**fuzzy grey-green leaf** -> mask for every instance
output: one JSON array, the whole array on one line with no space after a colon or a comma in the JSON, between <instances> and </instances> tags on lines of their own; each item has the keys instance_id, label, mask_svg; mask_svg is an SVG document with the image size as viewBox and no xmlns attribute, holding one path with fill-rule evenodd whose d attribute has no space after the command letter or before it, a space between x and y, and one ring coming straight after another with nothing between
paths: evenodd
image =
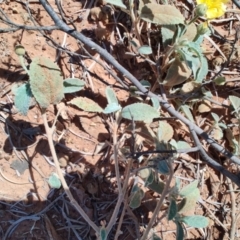
<instances>
[{"instance_id":1,"label":"fuzzy grey-green leaf","mask_svg":"<svg viewBox=\"0 0 240 240\"><path fill-rule=\"evenodd\" d=\"M184 113L189 120L194 123L193 115L192 114L190 110L190 107L187 105L181 105L181 108Z\"/></svg>"},{"instance_id":2,"label":"fuzzy grey-green leaf","mask_svg":"<svg viewBox=\"0 0 240 240\"><path fill-rule=\"evenodd\" d=\"M123 4L122 0L104 0L108 3L114 5L117 7L123 8L126 9L127 8L126 5Z\"/></svg>"},{"instance_id":3,"label":"fuzzy grey-green leaf","mask_svg":"<svg viewBox=\"0 0 240 240\"><path fill-rule=\"evenodd\" d=\"M109 114L120 110L121 108L122 107L118 104L114 103L111 103L107 105L107 106L103 111L104 114Z\"/></svg>"},{"instance_id":4,"label":"fuzzy grey-green leaf","mask_svg":"<svg viewBox=\"0 0 240 240\"><path fill-rule=\"evenodd\" d=\"M26 115L27 115L28 110L31 102L31 98L33 97L30 87L29 83L24 83L26 84L23 84L15 90L15 94L14 101L16 107L21 114Z\"/></svg>"},{"instance_id":5,"label":"fuzzy grey-green leaf","mask_svg":"<svg viewBox=\"0 0 240 240\"><path fill-rule=\"evenodd\" d=\"M160 109L160 105L159 101L157 97L151 97L151 101L153 106L156 110L159 110Z\"/></svg>"},{"instance_id":6,"label":"fuzzy grey-green leaf","mask_svg":"<svg viewBox=\"0 0 240 240\"><path fill-rule=\"evenodd\" d=\"M198 185L198 181L196 181L198 180L194 181L189 184L183 188L181 189L180 194L182 197L185 197L192 193L197 187Z\"/></svg>"},{"instance_id":7,"label":"fuzzy grey-green leaf","mask_svg":"<svg viewBox=\"0 0 240 240\"><path fill-rule=\"evenodd\" d=\"M54 62L49 59L45 57L37 57L31 62L30 67L29 73L31 90L36 100L42 108L46 108L51 104L56 104L61 101L64 96L63 83L63 78L59 67Z\"/></svg>"},{"instance_id":8,"label":"fuzzy grey-green leaf","mask_svg":"<svg viewBox=\"0 0 240 240\"><path fill-rule=\"evenodd\" d=\"M118 104L118 100L114 91L111 87L108 86L105 91L106 92L106 96L107 98L108 104L112 104L113 103Z\"/></svg>"},{"instance_id":9,"label":"fuzzy grey-green leaf","mask_svg":"<svg viewBox=\"0 0 240 240\"><path fill-rule=\"evenodd\" d=\"M233 95L231 95L230 94L229 99L235 111L238 112L240 109L240 98Z\"/></svg>"},{"instance_id":10,"label":"fuzzy grey-green leaf","mask_svg":"<svg viewBox=\"0 0 240 240\"><path fill-rule=\"evenodd\" d=\"M193 215L195 216L187 216L180 219L186 224L191 227L200 228L204 228L208 226L209 222L208 218L207 218L203 216L197 215Z\"/></svg>"},{"instance_id":11,"label":"fuzzy grey-green leaf","mask_svg":"<svg viewBox=\"0 0 240 240\"><path fill-rule=\"evenodd\" d=\"M134 209L139 207L141 204L142 198L144 197L144 193L142 189L139 189L139 191L133 192L130 197L130 201L129 206Z\"/></svg>"},{"instance_id":12,"label":"fuzzy grey-green leaf","mask_svg":"<svg viewBox=\"0 0 240 240\"><path fill-rule=\"evenodd\" d=\"M152 54L152 50L150 46L144 45L140 47L136 50L141 54L144 55L147 55Z\"/></svg>"},{"instance_id":13,"label":"fuzzy grey-green leaf","mask_svg":"<svg viewBox=\"0 0 240 240\"><path fill-rule=\"evenodd\" d=\"M88 98L84 97L79 97L72 99L69 103L74 105L83 110L87 112L103 112L103 109L96 103L92 100Z\"/></svg>"},{"instance_id":14,"label":"fuzzy grey-green leaf","mask_svg":"<svg viewBox=\"0 0 240 240\"><path fill-rule=\"evenodd\" d=\"M81 90L82 90L85 85L85 82L84 81L77 78L68 78L63 81L64 89L64 94L68 93L72 93L77 92Z\"/></svg>"},{"instance_id":15,"label":"fuzzy grey-green leaf","mask_svg":"<svg viewBox=\"0 0 240 240\"><path fill-rule=\"evenodd\" d=\"M53 188L59 189L61 186L61 182L57 174L56 173L52 173L48 180L48 183L52 189Z\"/></svg>"},{"instance_id":16,"label":"fuzzy grey-green leaf","mask_svg":"<svg viewBox=\"0 0 240 240\"><path fill-rule=\"evenodd\" d=\"M150 122L155 118L159 117L159 112L154 108L149 105L142 103L136 103L127 106L123 108L122 113L122 117L130 120L139 121Z\"/></svg>"},{"instance_id":17,"label":"fuzzy grey-green leaf","mask_svg":"<svg viewBox=\"0 0 240 240\"><path fill-rule=\"evenodd\" d=\"M107 240L107 237L108 235L105 227L101 227L100 230L100 240Z\"/></svg>"}]
</instances>

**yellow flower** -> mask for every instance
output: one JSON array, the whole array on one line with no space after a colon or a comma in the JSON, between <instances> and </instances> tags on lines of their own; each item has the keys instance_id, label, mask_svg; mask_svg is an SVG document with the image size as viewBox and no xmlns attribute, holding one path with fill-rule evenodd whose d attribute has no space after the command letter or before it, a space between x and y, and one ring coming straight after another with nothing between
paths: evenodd
<instances>
[{"instance_id":1,"label":"yellow flower","mask_svg":"<svg viewBox=\"0 0 240 240\"><path fill-rule=\"evenodd\" d=\"M212 19L217 18L223 16L226 11L226 3L230 2L228 1L230 0L197 0L197 4L205 4L207 7L206 15L207 19Z\"/></svg>"}]
</instances>

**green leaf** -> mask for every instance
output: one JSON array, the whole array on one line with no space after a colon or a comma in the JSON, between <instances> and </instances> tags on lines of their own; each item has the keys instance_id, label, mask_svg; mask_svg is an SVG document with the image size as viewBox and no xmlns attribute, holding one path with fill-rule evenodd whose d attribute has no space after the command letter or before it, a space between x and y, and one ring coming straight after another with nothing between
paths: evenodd
<instances>
[{"instance_id":1,"label":"green leaf","mask_svg":"<svg viewBox=\"0 0 240 240\"><path fill-rule=\"evenodd\" d=\"M172 196L176 197L176 199L179 195L180 187L180 183L181 183L179 178L176 178L174 188L173 186L172 193L171 192Z\"/></svg>"},{"instance_id":2,"label":"green leaf","mask_svg":"<svg viewBox=\"0 0 240 240\"><path fill-rule=\"evenodd\" d=\"M180 223L176 221L175 224L177 225L176 240L184 240L184 231L182 226L181 223Z\"/></svg>"},{"instance_id":3,"label":"green leaf","mask_svg":"<svg viewBox=\"0 0 240 240\"><path fill-rule=\"evenodd\" d=\"M151 97L152 104L155 109L158 110L160 109L160 105L159 101L157 97Z\"/></svg>"},{"instance_id":4,"label":"green leaf","mask_svg":"<svg viewBox=\"0 0 240 240\"><path fill-rule=\"evenodd\" d=\"M144 45L142 46L137 49L138 53L144 55L148 55L152 54L152 50L150 46Z\"/></svg>"},{"instance_id":5,"label":"green leaf","mask_svg":"<svg viewBox=\"0 0 240 240\"><path fill-rule=\"evenodd\" d=\"M173 220L173 219L176 215L178 210L176 202L174 199L171 199L168 211L168 220Z\"/></svg>"},{"instance_id":6,"label":"green leaf","mask_svg":"<svg viewBox=\"0 0 240 240\"><path fill-rule=\"evenodd\" d=\"M192 147L186 142L184 141L178 141L177 144L177 149L187 149Z\"/></svg>"},{"instance_id":7,"label":"green leaf","mask_svg":"<svg viewBox=\"0 0 240 240\"><path fill-rule=\"evenodd\" d=\"M96 103L92 100L88 98L84 97L79 97L72 99L69 103L74 105L83 110L87 112L103 112L103 109Z\"/></svg>"},{"instance_id":8,"label":"green leaf","mask_svg":"<svg viewBox=\"0 0 240 240\"><path fill-rule=\"evenodd\" d=\"M167 160L160 160L162 161L158 161L157 164L157 169L160 174L168 175L170 172L168 162Z\"/></svg>"},{"instance_id":9,"label":"green leaf","mask_svg":"<svg viewBox=\"0 0 240 240\"><path fill-rule=\"evenodd\" d=\"M178 147L177 143L175 139L171 139L169 143L173 149L177 150L178 148Z\"/></svg>"},{"instance_id":10,"label":"green leaf","mask_svg":"<svg viewBox=\"0 0 240 240\"><path fill-rule=\"evenodd\" d=\"M155 192L159 194L162 194L163 190L165 186L165 185L162 181L156 180L155 179L152 183L147 186L148 188Z\"/></svg>"},{"instance_id":11,"label":"green leaf","mask_svg":"<svg viewBox=\"0 0 240 240\"><path fill-rule=\"evenodd\" d=\"M155 176L152 170L150 170L150 174L148 176L145 180L145 184L146 188L148 185L152 184L154 180L154 176Z\"/></svg>"},{"instance_id":12,"label":"green leaf","mask_svg":"<svg viewBox=\"0 0 240 240\"><path fill-rule=\"evenodd\" d=\"M149 105L142 103L136 103L127 106L123 108L122 113L122 117L127 119L137 121L152 122L153 118L155 118L159 117L159 112L154 108Z\"/></svg>"},{"instance_id":13,"label":"green leaf","mask_svg":"<svg viewBox=\"0 0 240 240\"><path fill-rule=\"evenodd\" d=\"M144 196L144 191L141 189L138 190L140 191L133 192L130 196L130 201L129 206L134 209L138 208L141 204L141 202Z\"/></svg>"},{"instance_id":14,"label":"green leaf","mask_svg":"<svg viewBox=\"0 0 240 240\"><path fill-rule=\"evenodd\" d=\"M149 81L145 80L141 80L140 83L146 88L150 88L151 87L151 83Z\"/></svg>"},{"instance_id":15,"label":"green leaf","mask_svg":"<svg viewBox=\"0 0 240 240\"><path fill-rule=\"evenodd\" d=\"M226 81L225 77L221 76L218 77L213 80L216 85L220 86L225 85Z\"/></svg>"},{"instance_id":16,"label":"green leaf","mask_svg":"<svg viewBox=\"0 0 240 240\"><path fill-rule=\"evenodd\" d=\"M24 83L16 89L15 90L15 95L14 100L15 106L21 114L26 115L29 109L31 102L32 97L33 97L30 87L29 83Z\"/></svg>"},{"instance_id":17,"label":"green leaf","mask_svg":"<svg viewBox=\"0 0 240 240\"><path fill-rule=\"evenodd\" d=\"M228 128L226 124L221 122L217 124L219 125L218 126L221 128L225 130Z\"/></svg>"},{"instance_id":18,"label":"green leaf","mask_svg":"<svg viewBox=\"0 0 240 240\"><path fill-rule=\"evenodd\" d=\"M190 51L191 50L187 47L185 47L181 49L181 51L183 55L182 55L190 69L192 70L194 79L198 78L197 77L197 73L199 69L201 66L200 58L197 56L196 55L194 52Z\"/></svg>"},{"instance_id":19,"label":"green leaf","mask_svg":"<svg viewBox=\"0 0 240 240\"><path fill-rule=\"evenodd\" d=\"M210 98L214 97L213 96L211 92L212 91L210 91L203 87L201 87L202 94L207 97Z\"/></svg>"},{"instance_id":20,"label":"green leaf","mask_svg":"<svg viewBox=\"0 0 240 240\"><path fill-rule=\"evenodd\" d=\"M232 95L231 96L230 94L229 99L235 111L238 112L240 107L240 98Z\"/></svg>"},{"instance_id":21,"label":"green leaf","mask_svg":"<svg viewBox=\"0 0 240 240\"><path fill-rule=\"evenodd\" d=\"M64 89L64 94L68 93L72 93L77 92L81 90L82 90L85 85L85 82L84 81L77 78L68 78L63 81Z\"/></svg>"},{"instance_id":22,"label":"green leaf","mask_svg":"<svg viewBox=\"0 0 240 240\"><path fill-rule=\"evenodd\" d=\"M121 108L121 106L117 103L110 103L112 104L108 104L107 106L103 111L104 114L108 114L113 113L120 110Z\"/></svg>"},{"instance_id":23,"label":"green leaf","mask_svg":"<svg viewBox=\"0 0 240 240\"><path fill-rule=\"evenodd\" d=\"M140 191L140 188L137 183L132 187L131 192L132 193L139 191Z\"/></svg>"},{"instance_id":24,"label":"green leaf","mask_svg":"<svg viewBox=\"0 0 240 240\"><path fill-rule=\"evenodd\" d=\"M196 188L197 190L198 182L197 180L196 180L192 182L186 186L181 189L180 194L182 197L185 197L192 193Z\"/></svg>"},{"instance_id":25,"label":"green leaf","mask_svg":"<svg viewBox=\"0 0 240 240\"><path fill-rule=\"evenodd\" d=\"M63 79L60 69L57 64L56 64L49 59L45 57L37 57L31 62L30 67L29 74L30 80L29 80L32 93L36 99L36 100L42 108L46 108L51 104L56 104L61 101L64 96Z\"/></svg>"},{"instance_id":26,"label":"green leaf","mask_svg":"<svg viewBox=\"0 0 240 240\"><path fill-rule=\"evenodd\" d=\"M52 173L48 180L48 183L51 188L54 188L59 189L61 186L61 182L57 174L56 173Z\"/></svg>"},{"instance_id":27,"label":"green leaf","mask_svg":"<svg viewBox=\"0 0 240 240\"><path fill-rule=\"evenodd\" d=\"M181 218L182 222L183 222L189 226L191 227L198 228L204 228L208 226L209 222L208 218L207 218L203 216L197 215L193 215L195 216L189 216L183 217Z\"/></svg>"},{"instance_id":28,"label":"green leaf","mask_svg":"<svg viewBox=\"0 0 240 240\"><path fill-rule=\"evenodd\" d=\"M161 33L162 37L163 47L166 48L170 45L172 44L172 40L174 35L174 33L176 30L176 26L174 25L165 25L161 27Z\"/></svg>"},{"instance_id":29,"label":"green leaf","mask_svg":"<svg viewBox=\"0 0 240 240\"><path fill-rule=\"evenodd\" d=\"M205 78L208 73L208 63L207 59L203 56L201 56L201 66L198 71L195 80L198 83L202 83L203 79L205 79Z\"/></svg>"},{"instance_id":30,"label":"green leaf","mask_svg":"<svg viewBox=\"0 0 240 240\"><path fill-rule=\"evenodd\" d=\"M118 100L114 91L111 87L107 86L105 91L108 103L108 104L112 104L113 103L118 105Z\"/></svg>"},{"instance_id":31,"label":"green leaf","mask_svg":"<svg viewBox=\"0 0 240 240\"><path fill-rule=\"evenodd\" d=\"M183 199L182 200L178 205L178 213L180 213L186 215L192 214L193 210L194 211L196 204L196 203L200 197L200 192L198 188L196 188L188 195Z\"/></svg>"},{"instance_id":32,"label":"green leaf","mask_svg":"<svg viewBox=\"0 0 240 240\"><path fill-rule=\"evenodd\" d=\"M161 30L163 45L165 49L167 46L172 44L173 42L174 33L178 30L177 29L176 25L165 25L161 27ZM197 31L196 27L194 23L191 24L186 26L186 30L184 34L181 36L177 36L177 40L179 38L178 42L179 41L186 40L191 41L195 38Z\"/></svg>"},{"instance_id":33,"label":"green leaf","mask_svg":"<svg viewBox=\"0 0 240 240\"><path fill-rule=\"evenodd\" d=\"M184 41L183 44L183 46L178 49L181 53L182 51L182 56L187 62L189 67L192 69L194 78L197 83L201 83L206 76L208 72L208 64L207 60L202 53L202 49L201 49L200 45L195 42L188 41Z\"/></svg>"},{"instance_id":34,"label":"green leaf","mask_svg":"<svg viewBox=\"0 0 240 240\"><path fill-rule=\"evenodd\" d=\"M193 116L190 110L190 107L187 105L182 105L181 108L184 113L189 120L194 123L195 122L193 118Z\"/></svg>"},{"instance_id":35,"label":"green leaf","mask_svg":"<svg viewBox=\"0 0 240 240\"><path fill-rule=\"evenodd\" d=\"M126 5L123 4L122 0L105 0L106 2L115 6L118 7L126 9L127 8Z\"/></svg>"},{"instance_id":36,"label":"green leaf","mask_svg":"<svg viewBox=\"0 0 240 240\"><path fill-rule=\"evenodd\" d=\"M107 232L105 227L101 227L100 230L100 240L107 240Z\"/></svg>"},{"instance_id":37,"label":"green leaf","mask_svg":"<svg viewBox=\"0 0 240 240\"><path fill-rule=\"evenodd\" d=\"M185 20L183 16L178 9L173 6L169 5L162 5L155 3L148 3L147 5L146 3L140 11L140 18L148 22L156 24L165 25L184 24L184 20Z\"/></svg>"},{"instance_id":38,"label":"green leaf","mask_svg":"<svg viewBox=\"0 0 240 240\"><path fill-rule=\"evenodd\" d=\"M216 124L217 123L218 123L220 119L220 117L216 114L212 112L211 113L211 114Z\"/></svg>"}]
</instances>

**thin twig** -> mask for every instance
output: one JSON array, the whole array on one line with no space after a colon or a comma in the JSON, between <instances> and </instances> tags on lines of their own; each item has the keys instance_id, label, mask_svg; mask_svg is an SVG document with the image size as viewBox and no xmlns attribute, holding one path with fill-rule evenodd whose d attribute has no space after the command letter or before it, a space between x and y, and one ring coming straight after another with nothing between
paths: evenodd
<instances>
[{"instance_id":1,"label":"thin twig","mask_svg":"<svg viewBox=\"0 0 240 240\"><path fill-rule=\"evenodd\" d=\"M99 233L99 229L96 225L88 216L80 206L74 198L70 190L62 173L59 163L54 146L53 139L54 124L51 128L50 128L47 121L46 110L42 110L42 116L44 124L45 129L47 134L47 137L51 153L54 161L58 176L61 182L62 186L66 193L71 203L81 215L84 219L96 232L97 233Z\"/></svg>"},{"instance_id":2,"label":"thin twig","mask_svg":"<svg viewBox=\"0 0 240 240\"><path fill-rule=\"evenodd\" d=\"M236 217L236 199L234 191L233 185L230 179L227 179L227 181L230 193L231 199L231 224L230 235L229 233L230 240L235 240L236 230L236 222L237 224Z\"/></svg>"},{"instance_id":3,"label":"thin twig","mask_svg":"<svg viewBox=\"0 0 240 240\"><path fill-rule=\"evenodd\" d=\"M114 210L110 220L106 228L107 236L111 230L113 226L116 222L118 213L122 203L124 199L125 193L124 195L123 190L121 184L121 180L119 171L118 160L118 149L117 136L118 126L116 122L113 122L112 125L113 143L114 161L115 165L115 169L117 182L119 194L118 195L118 199Z\"/></svg>"}]
</instances>

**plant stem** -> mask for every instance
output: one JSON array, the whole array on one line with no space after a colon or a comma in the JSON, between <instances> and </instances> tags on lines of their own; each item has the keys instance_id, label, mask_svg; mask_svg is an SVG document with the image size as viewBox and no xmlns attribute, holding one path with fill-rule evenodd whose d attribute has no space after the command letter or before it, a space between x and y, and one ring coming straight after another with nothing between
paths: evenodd
<instances>
[{"instance_id":1,"label":"plant stem","mask_svg":"<svg viewBox=\"0 0 240 240\"><path fill-rule=\"evenodd\" d=\"M126 169L125 181L123 185L123 191L122 189L123 194L125 197L124 205L121 216L119 220L118 226L117 228L116 235L114 239L115 240L117 240L119 235L120 235L120 232L122 224L126 209L128 205L128 201L127 197L126 192L128 185L128 181L130 176L131 170L130 172L133 162L133 160L127 161L127 159L123 159L126 160L124 161L128 163ZM122 157L125 158L124 154Z\"/></svg>"},{"instance_id":2,"label":"plant stem","mask_svg":"<svg viewBox=\"0 0 240 240\"><path fill-rule=\"evenodd\" d=\"M53 142L53 135L54 125L50 128L47 121L46 110L44 109L42 109L42 116L47 136L48 142L50 149L54 162L57 172L59 178L61 182L63 188L69 199L71 203L76 209L88 224L95 230L97 234L99 234L99 230L100 231L96 224L92 221L84 211L79 205L74 198L70 190L62 173L58 160Z\"/></svg>"},{"instance_id":3,"label":"plant stem","mask_svg":"<svg viewBox=\"0 0 240 240\"><path fill-rule=\"evenodd\" d=\"M121 185L121 180L119 172L118 161L118 155L117 136L117 132L118 126L116 122L114 122L112 126L113 136L113 147L114 155L115 169L117 182L118 188L119 193L118 198L114 211L108 224L106 229L107 235L108 235L111 230L113 226L116 222L117 220L117 216L122 203L124 199L125 193L124 191L123 193L123 189Z\"/></svg>"},{"instance_id":4,"label":"plant stem","mask_svg":"<svg viewBox=\"0 0 240 240\"><path fill-rule=\"evenodd\" d=\"M163 191L155 209L151 219L150 220L146 229L141 239L141 240L145 240L148 239L148 235L150 230L151 230L152 226L156 219L158 215L162 205L169 191L171 180L172 182L173 174L173 170L172 163L170 163L169 166L170 174Z\"/></svg>"},{"instance_id":5,"label":"plant stem","mask_svg":"<svg viewBox=\"0 0 240 240\"><path fill-rule=\"evenodd\" d=\"M29 72L24 62L24 57L23 56L19 56L20 63L21 65L28 75L29 75Z\"/></svg>"}]
</instances>

